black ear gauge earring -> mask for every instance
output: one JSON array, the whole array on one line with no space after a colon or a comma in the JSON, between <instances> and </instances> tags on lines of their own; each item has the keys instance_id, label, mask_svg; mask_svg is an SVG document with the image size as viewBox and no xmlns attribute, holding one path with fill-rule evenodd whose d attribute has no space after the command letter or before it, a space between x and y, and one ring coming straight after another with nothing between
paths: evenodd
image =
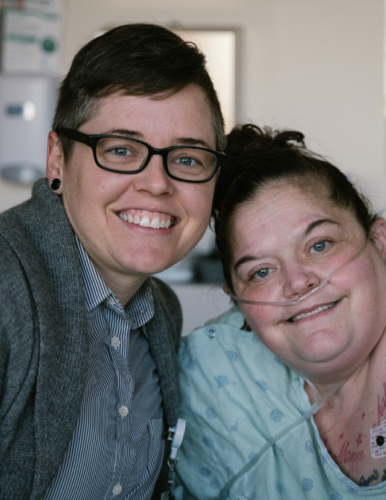
<instances>
[{"instance_id":1,"label":"black ear gauge earring","mask_svg":"<svg viewBox=\"0 0 386 500\"><path fill-rule=\"evenodd\" d=\"M55 177L52 181L50 186L53 191L57 191L60 188L61 184L61 183L60 179L56 178Z\"/></svg>"}]
</instances>

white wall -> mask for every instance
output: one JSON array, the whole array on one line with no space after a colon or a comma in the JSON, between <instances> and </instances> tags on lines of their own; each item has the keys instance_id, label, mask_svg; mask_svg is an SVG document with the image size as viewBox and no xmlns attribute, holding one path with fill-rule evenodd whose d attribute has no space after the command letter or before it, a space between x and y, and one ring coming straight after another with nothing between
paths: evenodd
<instances>
[{"instance_id":1,"label":"white wall","mask_svg":"<svg viewBox=\"0 0 386 500\"><path fill-rule=\"evenodd\" d=\"M0 182L0 213L15 205L21 203L29 198L30 198L31 189L28 187L24 187L18 186L14 184L5 182Z\"/></svg>"},{"instance_id":2,"label":"white wall","mask_svg":"<svg viewBox=\"0 0 386 500\"><path fill-rule=\"evenodd\" d=\"M277 127L292 127L305 133L308 145L318 152L326 155L346 172L386 178L384 120L382 115L383 55L383 0L194 0L65 0L65 23L64 72L68 68L74 53L100 29L128 22L153 22L184 29L198 27L223 28L239 28L241 32L236 119L240 122L251 121L261 125L267 124ZM0 198L7 187L0 183ZM19 199L12 196L7 203L16 203Z\"/></svg>"},{"instance_id":3,"label":"white wall","mask_svg":"<svg viewBox=\"0 0 386 500\"><path fill-rule=\"evenodd\" d=\"M279 127L292 127L305 133L310 147L334 160L345 172L369 174L375 176L386 176L384 152L384 122L382 114L383 14L383 0L194 0L75 0L67 0L64 63L67 69L74 54L82 44L86 43L98 29L128 22L152 22L180 28L192 27L239 28L241 32L240 46L241 50L237 118L239 122L251 121L261 125L267 124Z\"/></svg>"}]
</instances>

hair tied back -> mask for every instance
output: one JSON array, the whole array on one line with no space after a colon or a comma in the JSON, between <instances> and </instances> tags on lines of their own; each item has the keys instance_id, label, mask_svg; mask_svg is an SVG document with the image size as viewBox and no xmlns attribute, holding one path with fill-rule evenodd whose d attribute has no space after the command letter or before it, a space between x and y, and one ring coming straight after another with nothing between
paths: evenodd
<instances>
[{"instance_id":1,"label":"hair tied back","mask_svg":"<svg viewBox=\"0 0 386 500\"><path fill-rule=\"evenodd\" d=\"M235 127L227 137L228 143L226 151L228 156L235 158L239 156L247 150L251 149L255 152L259 151L263 153L272 150L305 148L304 134L296 131L274 131L269 127L261 128L252 124L248 124Z\"/></svg>"},{"instance_id":2,"label":"hair tied back","mask_svg":"<svg viewBox=\"0 0 386 500\"><path fill-rule=\"evenodd\" d=\"M305 148L304 137L302 133L295 131L283 131L276 134L273 139L271 149L284 149L293 147L292 143L296 143L298 148L299 146Z\"/></svg>"}]
</instances>

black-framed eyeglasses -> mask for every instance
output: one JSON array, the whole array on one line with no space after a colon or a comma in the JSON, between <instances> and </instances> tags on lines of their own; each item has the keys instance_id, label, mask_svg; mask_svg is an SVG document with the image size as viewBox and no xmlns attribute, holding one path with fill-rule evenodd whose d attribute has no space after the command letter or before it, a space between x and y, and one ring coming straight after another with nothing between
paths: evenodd
<instances>
[{"instance_id":1,"label":"black-framed eyeglasses","mask_svg":"<svg viewBox=\"0 0 386 500\"><path fill-rule=\"evenodd\" d=\"M153 155L161 155L166 173L173 179L185 182L196 183L205 183L212 179L220 166L225 163L226 154L209 149L193 146L173 146L161 149L155 148L142 141L123 136L101 134L89 135L71 129L61 128L57 132L69 138L87 145L93 150L95 162L101 168L112 172L126 174L135 174L144 170Z\"/></svg>"}]
</instances>

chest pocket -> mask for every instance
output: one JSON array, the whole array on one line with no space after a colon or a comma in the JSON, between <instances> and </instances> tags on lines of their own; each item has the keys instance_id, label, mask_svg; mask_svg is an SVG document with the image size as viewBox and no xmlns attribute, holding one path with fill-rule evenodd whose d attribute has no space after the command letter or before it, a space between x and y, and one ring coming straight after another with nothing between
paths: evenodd
<instances>
[{"instance_id":1,"label":"chest pocket","mask_svg":"<svg viewBox=\"0 0 386 500\"><path fill-rule=\"evenodd\" d=\"M164 423L162 418L160 419L152 419L150 420L147 428L148 428L148 433L151 440L157 440L162 439L162 435L164 431Z\"/></svg>"},{"instance_id":2,"label":"chest pocket","mask_svg":"<svg viewBox=\"0 0 386 500\"><path fill-rule=\"evenodd\" d=\"M144 480L154 475L158 475L162 465L165 447L165 442L162 438L162 435L164 427L163 419L151 419L148 423L147 427L138 438L137 442L130 444L135 446L135 453L136 457L133 465L133 469L130 472L130 482L139 486L143 484Z\"/></svg>"}]
</instances>

